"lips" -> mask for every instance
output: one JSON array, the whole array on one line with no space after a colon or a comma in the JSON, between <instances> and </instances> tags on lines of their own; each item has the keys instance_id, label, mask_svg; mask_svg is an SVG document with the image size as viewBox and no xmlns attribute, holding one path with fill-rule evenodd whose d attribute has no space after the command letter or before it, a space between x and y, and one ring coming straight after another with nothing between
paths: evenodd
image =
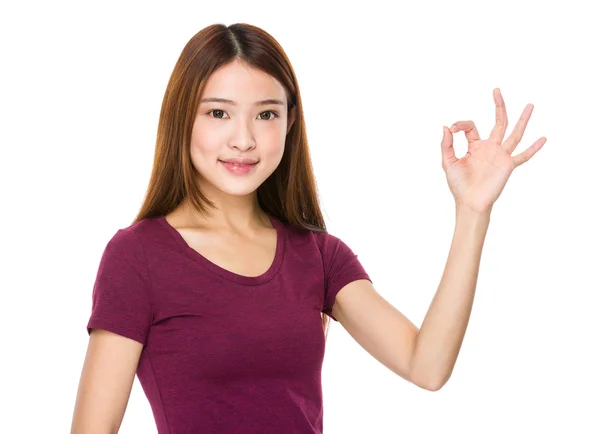
<instances>
[{"instance_id":1,"label":"lips","mask_svg":"<svg viewBox=\"0 0 600 434\"><path fill-rule=\"evenodd\" d=\"M231 173L235 175L240 175L252 173L257 163L249 164L238 164L226 162L220 160L223 166Z\"/></svg>"},{"instance_id":2,"label":"lips","mask_svg":"<svg viewBox=\"0 0 600 434\"><path fill-rule=\"evenodd\" d=\"M219 160L225 163L229 163L237 165L251 165L255 164L259 161L258 160L250 158L242 158L236 157L238 158L231 158Z\"/></svg>"},{"instance_id":3,"label":"lips","mask_svg":"<svg viewBox=\"0 0 600 434\"><path fill-rule=\"evenodd\" d=\"M237 166L241 166L239 167L246 166L252 166L258 163L244 164L240 164L232 162L221 161L221 162L232 165Z\"/></svg>"}]
</instances>

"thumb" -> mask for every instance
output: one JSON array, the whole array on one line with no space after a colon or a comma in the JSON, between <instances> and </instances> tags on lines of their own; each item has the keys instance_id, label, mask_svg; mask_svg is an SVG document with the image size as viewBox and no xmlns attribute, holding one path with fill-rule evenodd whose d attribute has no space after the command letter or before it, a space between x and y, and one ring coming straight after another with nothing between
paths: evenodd
<instances>
[{"instance_id":1,"label":"thumb","mask_svg":"<svg viewBox=\"0 0 600 434\"><path fill-rule=\"evenodd\" d=\"M458 160L456 157L453 146L453 135L451 131L445 126L443 126L443 137L441 142L442 156L442 166L444 170Z\"/></svg>"}]
</instances>

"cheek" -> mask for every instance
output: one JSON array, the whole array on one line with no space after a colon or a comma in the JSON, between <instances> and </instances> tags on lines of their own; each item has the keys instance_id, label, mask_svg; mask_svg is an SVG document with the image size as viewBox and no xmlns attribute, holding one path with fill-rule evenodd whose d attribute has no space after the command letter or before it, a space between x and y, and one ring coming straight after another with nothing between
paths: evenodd
<instances>
[{"instance_id":1,"label":"cheek","mask_svg":"<svg viewBox=\"0 0 600 434\"><path fill-rule=\"evenodd\" d=\"M260 149L258 153L259 156L267 165L276 167L280 162L283 156L285 148L283 140L278 139L268 143L264 143L262 147L259 146Z\"/></svg>"},{"instance_id":2,"label":"cheek","mask_svg":"<svg viewBox=\"0 0 600 434\"><path fill-rule=\"evenodd\" d=\"M205 129L203 133L199 132L195 133L193 131L191 138L190 146L190 150L192 157L197 158L203 158L210 157L217 154L219 149L219 141L214 134L208 134Z\"/></svg>"},{"instance_id":3,"label":"cheek","mask_svg":"<svg viewBox=\"0 0 600 434\"><path fill-rule=\"evenodd\" d=\"M280 129L274 129L268 132L263 138L263 152L271 157L275 157L283 155L285 144L285 131L282 132ZM262 142L258 141L259 145Z\"/></svg>"}]
</instances>

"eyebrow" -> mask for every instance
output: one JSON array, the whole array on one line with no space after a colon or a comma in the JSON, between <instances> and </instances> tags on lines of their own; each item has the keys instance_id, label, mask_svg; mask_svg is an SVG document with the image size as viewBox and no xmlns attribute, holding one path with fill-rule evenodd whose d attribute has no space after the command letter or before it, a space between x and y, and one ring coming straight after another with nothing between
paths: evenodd
<instances>
[{"instance_id":1,"label":"eyebrow","mask_svg":"<svg viewBox=\"0 0 600 434\"><path fill-rule=\"evenodd\" d=\"M224 103L236 106L237 104L236 102L228 99L223 98L211 97L203 98L200 103L202 104L212 102ZM259 106L275 104L285 106L284 102L278 99L267 99L255 102L254 105Z\"/></svg>"}]
</instances>

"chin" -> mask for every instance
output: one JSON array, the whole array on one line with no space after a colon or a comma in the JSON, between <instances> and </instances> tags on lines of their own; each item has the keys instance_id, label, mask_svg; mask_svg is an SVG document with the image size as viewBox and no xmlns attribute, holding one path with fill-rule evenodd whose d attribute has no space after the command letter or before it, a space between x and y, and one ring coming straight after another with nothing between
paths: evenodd
<instances>
[{"instance_id":1,"label":"chin","mask_svg":"<svg viewBox=\"0 0 600 434\"><path fill-rule=\"evenodd\" d=\"M261 183L252 182L248 180L246 181L241 181L241 180L237 182L230 182L226 181L213 184L214 188L215 188L221 192L233 196L246 196L255 193Z\"/></svg>"},{"instance_id":2,"label":"chin","mask_svg":"<svg viewBox=\"0 0 600 434\"><path fill-rule=\"evenodd\" d=\"M252 194L256 192L257 188L258 187L254 188L241 188L237 189L231 188L220 188L221 191L232 196L247 196Z\"/></svg>"}]
</instances>

